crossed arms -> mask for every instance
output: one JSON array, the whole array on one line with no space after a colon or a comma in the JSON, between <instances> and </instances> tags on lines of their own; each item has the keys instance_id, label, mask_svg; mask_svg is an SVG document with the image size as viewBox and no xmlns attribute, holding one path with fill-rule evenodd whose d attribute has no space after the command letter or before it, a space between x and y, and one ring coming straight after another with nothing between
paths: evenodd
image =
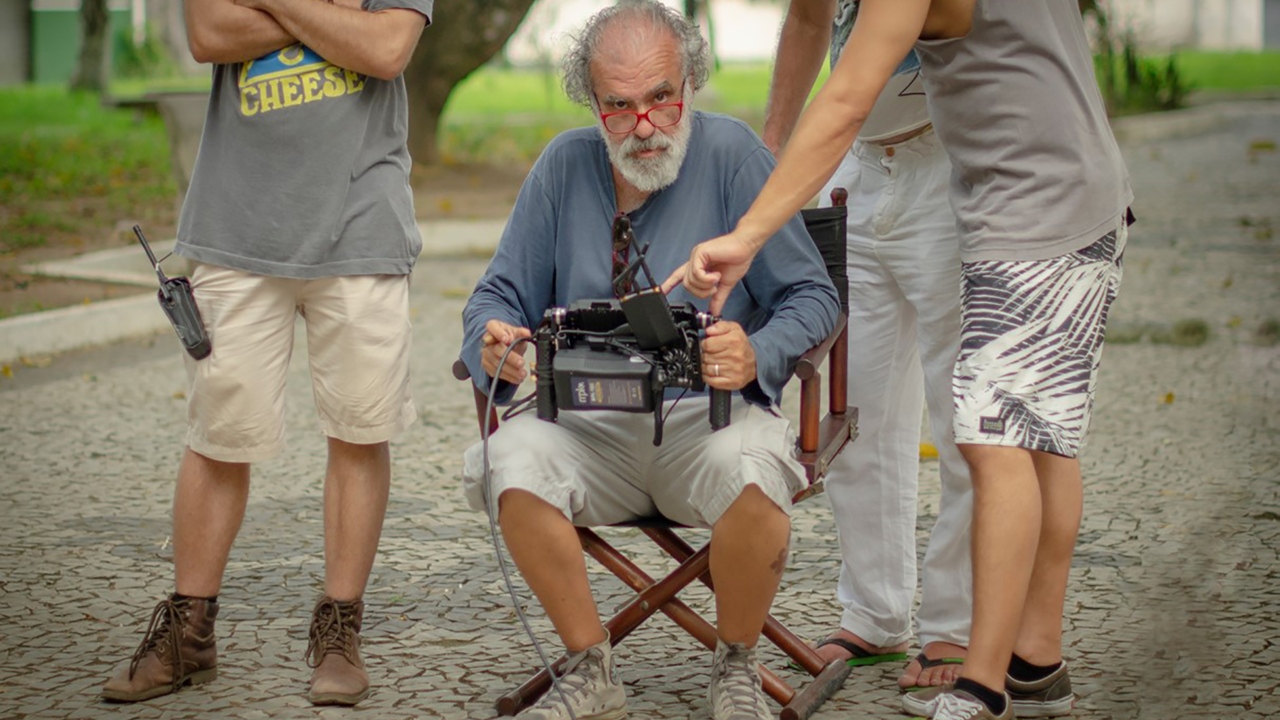
<instances>
[{"instance_id":1,"label":"crossed arms","mask_svg":"<svg viewBox=\"0 0 1280 720\"><path fill-rule=\"evenodd\" d=\"M336 0L332 3L321 0L185 0L185 14L189 47L196 61L223 64L244 62L258 58L272 51L301 42L332 64L365 75L385 80L392 79L403 73L428 19L416 10L400 8L366 11L361 8L360 0Z\"/></svg>"}]
</instances>

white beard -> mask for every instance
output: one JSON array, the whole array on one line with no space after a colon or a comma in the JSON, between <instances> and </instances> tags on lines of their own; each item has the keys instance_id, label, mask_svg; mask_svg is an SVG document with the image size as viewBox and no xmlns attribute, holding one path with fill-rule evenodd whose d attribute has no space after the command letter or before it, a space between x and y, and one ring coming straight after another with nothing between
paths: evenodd
<instances>
[{"instance_id":1,"label":"white beard","mask_svg":"<svg viewBox=\"0 0 1280 720\"><path fill-rule=\"evenodd\" d=\"M642 140L630 133L622 142L614 142L602 123L597 123L598 129L604 139L610 161L626 181L642 192L652 193L674 184L688 150L688 143L691 135L693 110L688 98L681 118L670 135L657 129L649 138ZM632 153L661 148L665 151L651 158L635 158Z\"/></svg>"}]
</instances>

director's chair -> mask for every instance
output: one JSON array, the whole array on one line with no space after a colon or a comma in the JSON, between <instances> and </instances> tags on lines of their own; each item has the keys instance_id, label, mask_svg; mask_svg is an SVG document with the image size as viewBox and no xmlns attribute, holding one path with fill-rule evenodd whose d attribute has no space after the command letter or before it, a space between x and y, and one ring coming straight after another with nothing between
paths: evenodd
<instances>
[{"instance_id":1,"label":"director's chair","mask_svg":"<svg viewBox=\"0 0 1280 720\"><path fill-rule=\"evenodd\" d=\"M829 275L839 294L841 309L834 331L820 344L803 354L794 371L801 382L800 415L796 457L806 469L809 485L793 497L793 504L823 492L822 478L835 455L856 436L857 409L847 407L847 349L846 191L839 187L831 193L833 207L802 210L805 225L822 256ZM677 594L696 579L715 592L709 570L709 542L696 550L675 532L681 526L659 517L624 523L620 526L637 528L680 564L661 579L657 581L588 527L576 528L584 551L637 593L604 624L615 647L655 612L660 611L709 649L715 650L717 636L714 626L678 598ZM770 615L761 633L814 678L799 691L762 664L759 669L765 692L782 705L781 720L804 720L843 684L851 669L843 659L825 663L815 650ZM500 715L514 715L539 698L552 684L544 668L517 688L502 696L496 704ZM482 433L487 423L490 434L499 427L496 410L486 418L487 395L472 384ZM829 359L828 413L821 418L821 363ZM453 364L453 375L462 382L471 378L461 359ZM562 656L552 666L558 673L568 656Z\"/></svg>"}]
</instances>

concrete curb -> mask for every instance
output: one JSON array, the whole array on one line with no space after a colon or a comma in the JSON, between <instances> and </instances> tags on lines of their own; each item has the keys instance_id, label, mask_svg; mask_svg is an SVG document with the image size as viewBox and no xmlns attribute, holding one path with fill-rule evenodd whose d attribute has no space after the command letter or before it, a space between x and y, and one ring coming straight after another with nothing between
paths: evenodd
<instances>
[{"instance_id":1,"label":"concrete curb","mask_svg":"<svg viewBox=\"0 0 1280 720\"><path fill-rule=\"evenodd\" d=\"M0 364L95 345L112 343L129 338L153 334L169 328L169 324L154 294L146 293L141 295L23 315L0 321Z\"/></svg>"},{"instance_id":2,"label":"concrete curb","mask_svg":"<svg viewBox=\"0 0 1280 720\"><path fill-rule=\"evenodd\" d=\"M1215 105L1173 111L1118 118L1112 122L1112 130L1118 142L1138 144L1162 141L1207 132L1225 121L1229 113Z\"/></svg>"},{"instance_id":3,"label":"concrete curb","mask_svg":"<svg viewBox=\"0 0 1280 720\"><path fill-rule=\"evenodd\" d=\"M142 295L18 316L0 321L0 364L161 332L169 329L167 318L158 306L154 293L142 291ZM62 260L23 266L23 273L123 284L147 288L156 287L156 277L140 248L135 245L111 249ZM428 262L433 258L460 257L487 257L493 254L505 224L505 219L443 220L422 222L418 225L424 242L418 262ZM164 267L170 275L186 274L185 260L174 257L165 262ZM158 257L163 257L173 248L174 240L151 243Z\"/></svg>"}]
</instances>

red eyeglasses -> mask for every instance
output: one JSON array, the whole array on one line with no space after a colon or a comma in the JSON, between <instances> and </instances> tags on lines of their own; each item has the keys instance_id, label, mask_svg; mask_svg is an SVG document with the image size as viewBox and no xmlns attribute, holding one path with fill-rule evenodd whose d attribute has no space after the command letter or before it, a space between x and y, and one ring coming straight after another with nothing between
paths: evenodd
<instances>
[{"instance_id":1,"label":"red eyeglasses","mask_svg":"<svg viewBox=\"0 0 1280 720\"><path fill-rule=\"evenodd\" d=\"M684 104L682 100L674 103L666 103L653 106L643 113L633 110L624 110L607 113L600 113L600 118L607 131L616 134L624 134L633 131L638 125L641 119L647 120L654 128L662 128L674 125L681 120ZM682 98L684 90L683 85L680 92Z\"/></svg>"}]
</instances>

